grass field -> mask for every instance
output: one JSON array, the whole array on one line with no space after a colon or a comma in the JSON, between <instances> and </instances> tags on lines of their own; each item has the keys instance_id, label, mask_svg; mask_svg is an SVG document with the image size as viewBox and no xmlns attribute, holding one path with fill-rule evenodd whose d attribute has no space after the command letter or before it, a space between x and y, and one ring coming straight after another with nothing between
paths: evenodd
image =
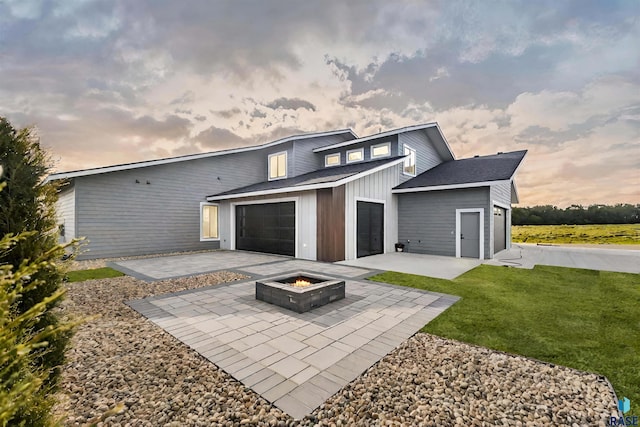
<instances>
[{"instance_id":1,"label":"grass field","mask_svg":"<svg viewBox=\"0 0 640 427\"><path fill-rule=\"evenodd\" d=\"M118 271L108 267L102 268L71 271L67 273L67 282L79 282L88 280L109 278L123 276L124 274Z\"/></svg>"},{"instance_id":2,"label":"grass field","mask_svg":"<svg viewBox=\"0 0 640 427\"><path fill-rule=\"evenodd\" d=\"M563 243L586 244L636 244L640 245L640 224L613 224L609 225L546 225L512 226L512 241L526 243Z\"/></svg>"},{"instance_id":3,"label":"grass field","mask_svg":"<svg viewBox=\"0 0 640 427\"><path fill-rule=\"evenodd\" d=\"M459 296L463 298L425 327L423 331L437 335L603 375L608 377L620 397L626 396L632 401L632 414L640 414L640 312L640 275L544 266L537 266L531 270L481 265L452 281L392 272L383 273L370 279Z\"/></svg>"}]
</instances>

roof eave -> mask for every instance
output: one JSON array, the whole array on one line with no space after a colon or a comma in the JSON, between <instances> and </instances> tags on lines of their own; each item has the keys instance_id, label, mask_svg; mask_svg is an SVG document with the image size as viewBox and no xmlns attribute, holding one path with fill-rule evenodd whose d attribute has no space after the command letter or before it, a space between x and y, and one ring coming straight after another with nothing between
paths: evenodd
<instances>
[{"instance_id":1,"label":"roof eave","mask_svg":"<svg viewBox=\"0 0 640 427\"><path fill-rule=\"evenodd\" d=\"M466 183L454 184L448 184L431 186L415 187L408 188L392 189L392 193L397 194L408 193L421 192L456 189L471 188L485 187L502 183L507 183L511 180L496 180L494 181L486 181Z\"/></svg>"},{"instance_id":2,"label":"roof eave","mask_svg":"<svg viewBox=\"0 0 640 427\"><path fill-rule=\"evenodd\" d=\"M359 143L381 138L384 138L402 133L416 130L420 130L438 126L436 122L431 122L424 124L404 127L383 132L356 139L328 145L322 147L318 147L312 150L313 152L317 153L340 148Z\"/></svg>"},{"instance_id":3,"label":"roof eave","mask_svg":"<svg viewBox=\"0 0 640 427\"><path fill-rule=\"evenodd\" d=\"M285 187L276 189L262 190L244 193L233 194L218 196L214 195L205 197L207 201L217 201L235 199L258 196L296 192L313 190L325 188L332 188L337 187L364 177L371 174L375 173L401 163L404 161L404 157L403 157L368 170L354 174L339 180L323 183Z\"/></svg>"},{"instance_id":4,"label":"roof eave","mask_svg":"<svg viewBox=\"0 0 640 427\"><path fill-rule=\"evenodd\" d=\"M350 133L357 140L357 135L352 129L348 128L334 131L321 132L290 136L288 137L258 145L190 155L122 164L110 166L78 170L51 174L46 178L45 182L56 180L63 179L94 175L161 165L212 157L258 150L267 148L289 142L298 140Z\"/></svg>"}]
</instances>

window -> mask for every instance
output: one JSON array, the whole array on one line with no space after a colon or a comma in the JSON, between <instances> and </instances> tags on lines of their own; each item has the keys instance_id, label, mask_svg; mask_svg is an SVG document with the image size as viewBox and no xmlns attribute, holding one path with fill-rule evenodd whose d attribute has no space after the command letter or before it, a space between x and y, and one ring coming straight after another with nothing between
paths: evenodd
<instances>
[{"instance_id":1,"label":"window","mask_svg":"<svg viewBox=\"0 0 640 427\"><path fill-rule=\"evenodd\" d=\"M405 157L404 164L403 173L407 175L414 176L416 175L416 151L412 148L404 144L404 153Z\"/></svg>"},{"instance_id":2,"label":"window","mask_svg":"<svg viewBox=\"0 0 640 427\"><path fill-rule=\"evenodd\" d=\"M218 217L218 205L213 205L209 204L201 203L201 232L200 234L201 240L219 240Z\"/></svg>"},{"instance_id":3,"label":"window","mask_svg":"<svg viewBox=\"0 0 640 427\"><path fill-rule=\"evenodd\" d=\"M268 174L269 180L273 180L277 179L286 178L287 174L286 168L287 166L287 152L279 152L281 153L276 153L269 156L269 172Z\"/></svg>"},{"instance_id":4,"label":"window","mask_svg":"<svg viewBox=\"0 0 640 427\"><path fill-rule=\"evenodd\" d=\"M390 142L380 144L371 146L371 158L377 158L390 156Z\"/></svg>"},{"instance_id":5,"label":"window","mask_svg":"<svg viewBox=\"0 0 640 427\"><path fill-rule=\"evenodd\" d=\"M349 163L361 161L364 159L364 148L358 148L360 149L356 149L347 151L347 163Z\"/></svg>"},{"instance_id":6,"label":"window","mask_svg":"<svg viewBox=\"0 0 640 427\"><path fill-rule=\"evenodd\" d=\"M331 166L336 166L340 165L341 162L340 153L336 153L332 154L329 154L325 156L325 165L326 167Z\"/></svg>"}]
</instances>

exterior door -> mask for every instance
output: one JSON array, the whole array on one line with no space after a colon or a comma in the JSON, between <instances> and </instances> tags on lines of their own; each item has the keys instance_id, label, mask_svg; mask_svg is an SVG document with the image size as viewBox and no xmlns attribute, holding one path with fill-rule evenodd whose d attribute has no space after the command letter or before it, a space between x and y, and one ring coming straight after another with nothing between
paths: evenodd
<instances>
[{"instance_id":1,"label":"exterior door","mask_svg":"<svg viewBox=\"0 0 640 427\"><path fill-rule=\"evenodd\" d=\"M463 212L460 216L460 253L461 257L480 258L480 214L477 212Z\"/></svg>"},{"instance_id":2,"label":"exterior door","mask_svg":"<svg viewBox=\"0 0 640 427\"><path fill-rule=\"evenodd\" d=\"M359 201L357 203L357 257L361 257L384 253L384 204Z\"/></svg>"},{"instance_id":3,"label":"exterior door","mask_svg":"<svg viewBox=\"0 0 640 427\"><path fill-rule=\"evenodd\" d=\"M241 205L236 206L236 248L240 250L295 256L295 202L280 202L263 204Z\"/></svg>"},{"instance_id":4,"label":"exterior door","mask_svg":"<svg viewBox=\"0 0 640 427\"><path fill-rule=\"evenodd\" d=\"M498 253L500 251L506 249L506 210L500 207L494 206L493 212L494 218L494 253Z\"/></svg>"}]
</instances>

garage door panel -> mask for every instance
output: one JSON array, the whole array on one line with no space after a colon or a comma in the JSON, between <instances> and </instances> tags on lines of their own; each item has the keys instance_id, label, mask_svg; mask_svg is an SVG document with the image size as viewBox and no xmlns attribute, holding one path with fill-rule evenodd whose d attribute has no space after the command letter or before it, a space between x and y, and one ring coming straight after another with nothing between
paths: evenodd
<instances>
[{"instance_id":1,"label":"garage door panel","mask_svg":"<svg viewBox=\"0 0 640 427\"><path fill-rule=\"evenodd\" d=\"M236 206L236 249L245 250L295 256L295 202L274 203Z\"/></svg>"}]
</instances>

